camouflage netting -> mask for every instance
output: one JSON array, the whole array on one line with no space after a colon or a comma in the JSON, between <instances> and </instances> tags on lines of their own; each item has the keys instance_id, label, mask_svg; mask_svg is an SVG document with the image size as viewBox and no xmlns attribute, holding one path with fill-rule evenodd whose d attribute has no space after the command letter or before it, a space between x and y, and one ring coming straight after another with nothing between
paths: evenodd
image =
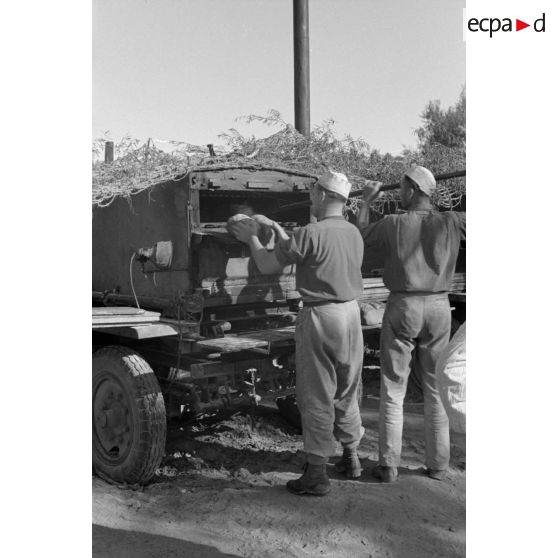
<instances>
[{"instance_id":1,"label":"camouflage netting","mask_svg":"<svg viewBox=\"0 0 558 558\"><path fill-rule=\"evenodd\" d=\"M152 140L142 145L139 141L126 138L114 147L116 158L113 163L93 162L93 206L107 206L117 197L128 197L161 182L180 179L188 171L198 168L249 165L255 167L275 167L301 171L318 176L326 168L345 173L352 183L353 189L361 189L366 180L380 180L386 184L398 182L405 169L412 164L420 164L439 174L465 169L465 149L437 145L415 150L406 149L402 155L381 154L362 140L347 136L338 140L333 130L333 120L313 129L308 139L284 121L276 111L270 111L267 117L249 116L243 119L249 123L255 121L270 125L280 125L281 131L263 139L242 135L234 128L221 135L226 147L215 147L213 156L209 154L208 148L180 142L166 142L174 145L170 153L158 148ZM434 201L441 208L450 209L459 205L465 193L465 178L458 178L440 182ZM398 200L397 191L386 192L373 206L380 213L395 210ZM100 156L105 140L95 140L93 147L94 154ZM355 197L349 200L349 210L358 212L359 198Z\"/></svg>"}]
</instances>

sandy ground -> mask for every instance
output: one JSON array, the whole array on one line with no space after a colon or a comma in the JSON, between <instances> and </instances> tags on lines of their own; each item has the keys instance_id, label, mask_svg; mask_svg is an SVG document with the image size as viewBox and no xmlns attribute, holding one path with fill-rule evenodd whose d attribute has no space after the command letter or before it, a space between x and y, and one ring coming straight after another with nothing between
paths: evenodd
<instances>
[{"instance_id":1,"label":"sandy ground","mask_svg":"<svg viewBox=\"0 0 558 558\"><path fill-rule=\"evenodd\" d=\"M420 402L407 402L402 466L398 483L387 485L375 481L369 473L377 458L378 391L377 382L367 382L361 411L366 432L359 451L366 470L360 480L350 481L335 472L332 458L328 466L333 490L324 498L295 496L286 491L284 483L300 475L303 461L301 436L269 406L252 415L241 412L212 423L170 425L165 459L154 483L140 490L117 487L93 477L93 556L131 558L160 557L324 557L449 558L465 556L465 446L463 437L452 437L452 461L448 479L442 482L431 480L423 474L422 463L424 453L422 407Z\"/></svg>"}]
</instances>

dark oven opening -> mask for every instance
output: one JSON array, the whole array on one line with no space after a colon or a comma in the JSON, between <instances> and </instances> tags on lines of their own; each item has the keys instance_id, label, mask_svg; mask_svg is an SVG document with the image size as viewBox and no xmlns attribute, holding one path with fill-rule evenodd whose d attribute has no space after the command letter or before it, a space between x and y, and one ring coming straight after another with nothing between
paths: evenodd
<instances>
[{"instance_id":1,"label":"dark oven opening","mask_svg":"<svg viewBox=\"0 0 558 558\"><path fill-rule=\"evenodd\" d=\"M309 206L289 209L282 212L278 211L281 207L295 203L308 200L309 196L308 192L260 192L232 191L222 192L200 191L199 197L200 213L200 227L223 227L229 218L233 215L240 213L250 216L256 214L263 214L278 222L283 226L287 227L302 226L309 223Z\"/></svg>"}]
</instances>

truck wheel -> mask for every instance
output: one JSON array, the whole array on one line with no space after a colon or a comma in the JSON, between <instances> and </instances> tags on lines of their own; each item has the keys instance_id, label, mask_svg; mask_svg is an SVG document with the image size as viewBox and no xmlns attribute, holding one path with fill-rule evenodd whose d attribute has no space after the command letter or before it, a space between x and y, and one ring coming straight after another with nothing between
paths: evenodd
<instances>
[{"instance_id":1,"label":"truck wheel","mask_svg":"<svg viewBox=\"0 0 558 558\"><path fill-rule=\"evenodd\" d=\"M133 484L144 484L150 481L164 454L166 438L166 416L163 398L157 378L148 363L136 351L120 346L110 346L97 350L93 356L92 376L93 392L92 408L93 412L93 468L102 478L111 481Z\"/></svg>"}]
</instances>

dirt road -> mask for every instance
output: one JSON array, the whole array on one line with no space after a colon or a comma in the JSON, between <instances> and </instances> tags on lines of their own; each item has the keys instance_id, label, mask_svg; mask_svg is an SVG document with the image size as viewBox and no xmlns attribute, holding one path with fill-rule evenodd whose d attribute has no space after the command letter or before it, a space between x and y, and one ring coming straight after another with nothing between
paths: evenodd
<instances>
[{"instance_id":1,"label":"dirt road","mask_svg":"<svg viewBox=\"0 0 558 558\"><path fill-rule=\"evenodd\" d=\"M163 466L154 483L140 490L112 486L97 478L93 478L93 556L101 558L191 557L202 558L229 556L254 557L330 557L449 558L465 556L465 451L463 439L452 439L452 464L448 479L442 482L431 480L421 472L424 452L422 410L421 403L407 404L401 475L397 484L385 485L372 479L369 473L377 458L378 402L376 385L368 385L361 412L366 430L360 451L366 471L360 480L349 481L334 471L332 458L329 470L333 486L330 494L322 498L294 496L284 489L285 482L300 475L303 461L301 437L278 415L264 408L260 417L239 413L215 424L171 427Z\"/></svg>"}]
</instances>

